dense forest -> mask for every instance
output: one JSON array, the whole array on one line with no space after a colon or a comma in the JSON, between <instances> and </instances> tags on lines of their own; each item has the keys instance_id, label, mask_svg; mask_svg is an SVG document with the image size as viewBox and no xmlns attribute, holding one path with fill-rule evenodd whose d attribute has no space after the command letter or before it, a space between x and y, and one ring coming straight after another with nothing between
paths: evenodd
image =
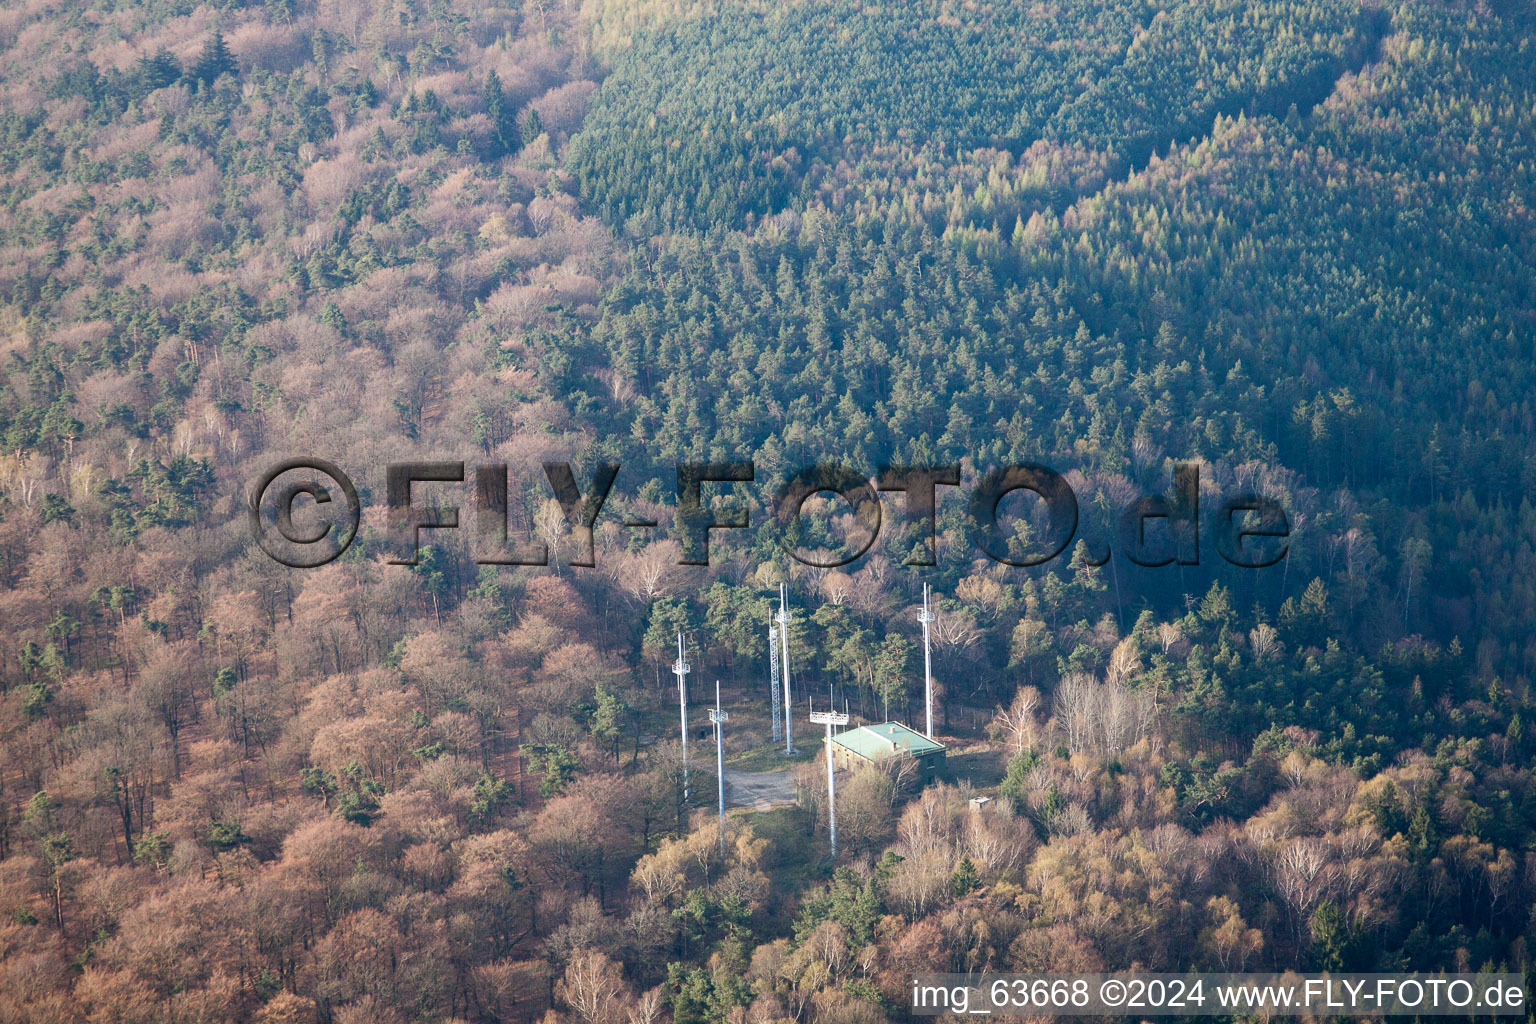
<instances>
[{"instance_id":1,"label":"dense forest","mask_svg":"<svg viewBox=\"0 0 1536 1024\"><path fill-rule=\"evenodd\" d=\"M1536 9L1528 2L825 0L510 0L273 0L239 4L30 0L0 17L0 1022L863 1024L904 1019L912 975L932 971L1528 969L1536 930L1536 701L1536 409ZM480 565L470 529L425 531L416 565L391 563L384 466L415 459L507 465L512 533L546 545L545 567ZM1286 558L1263 570L1229 566L1202 534L1198 563L1135 565L1115 532L1121 510L1172 488L1176 463L1198 466L1202 509L1243 490L1278 499L1290 528ZM923 719L921 591L934 588L933 678L948 778L916 790L899 768L843 773L835 857L805 695L846 705L857 723ZM258 548L245 514L249 486L268 466L314 455L346 468L366 500L357 542L323 568L287 569ZM1057 560L1021 569L985 556L965 496L990 469L1031 460L1064 474L1081 509L1077 538ZM885 527L861 557L833 567L863 526L839 498L818 494L789 533L770 513L774 483L817 461L870 477L885 464L959 465L962 487L940 486L934 539L888 491ZM710 566L682 566L676 464L753 460L753 486L706 484L706 500L749 512L749 527L712 533ZM770 742L767 629L786 583L798 755ZM781 780L786 798L733 806L720 841L706 704L722 684L728 781ZM560 508L541 463L569 462L584 490L603 462L622 466L591 538ZM692 664L691 767L677 738L676 636ZM1047 524L1026 504L1005 517L1013 550L1030 551ZM441 484L431 496L470 509L469 487Z\"/></svg>"}]
</instances>

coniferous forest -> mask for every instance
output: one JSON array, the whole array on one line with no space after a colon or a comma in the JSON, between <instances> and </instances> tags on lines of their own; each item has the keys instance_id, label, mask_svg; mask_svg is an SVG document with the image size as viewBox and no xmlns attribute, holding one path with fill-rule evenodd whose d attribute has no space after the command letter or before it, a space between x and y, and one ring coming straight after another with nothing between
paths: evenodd
<instances>
[{"instance_id":1,"label":"coniferous forest","mask_svg":"<svg viewBox=\"0 0 1536 1024\"><path fill-rule=\"evenodd\" d=\"M1536 8L1526 0L791 0L253 0L17 0L0 21L0 1023L197 1024L867 1024L908 1019L912 977L929 972L1210 971L1530 971L1536 916ZM246 512L254 481L295 456L344 467L363 498L355 542L322 568L288 568L261 550ZM485 564L469 482L417 484L417 499L458 510L460 529L423 529L415 564L399 564L385 466L430 461L505 466L509 544L542 545L547 565ZM1078 527L1058 558L1026 568L989 556L969 498L993 468L1049 465L1076 495ZM899 761L839 773L831 850L822 734L804 707L846 706L854 724L924 720L923 584L932 588L933 715L948 767L926 787ZM885 490L878 533L840 497L819 491L790 526L774 513L775 484L819 462L866 481L888 466L956 466L928 527L900 492ZM1119 530L1123 510L1173 494L1181 466L1198 470L1198 554L1138 564ZM1273 498L1290 531L1272 566L1232 565L1209 530L1225 495ZM752 461L753 482L702 484L704 510L749 525L709 532L709 565L692 565L677 467ZM796 755L773 744L767 651L784 583ZM1009 497L1000 542L1018 561L1050 544L1043 507ZM545 464L568 463L583 496L619 467L595 522L563 506ZM721 683L728 818L717 832L714 681ZM688 748L678 737L678 635L691 668Z\"/></svg>"}]
</instances>

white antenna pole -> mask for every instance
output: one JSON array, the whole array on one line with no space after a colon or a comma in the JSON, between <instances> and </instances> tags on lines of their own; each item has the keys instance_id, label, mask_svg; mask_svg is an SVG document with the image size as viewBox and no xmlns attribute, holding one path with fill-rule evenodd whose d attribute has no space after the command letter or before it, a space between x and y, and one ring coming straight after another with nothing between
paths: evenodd
<instances>
[{"instance_id":1,"label":"white antenna pole","mask_svg":"<svg viewBox=\"0 0 1536 1024\"><path fill-rule=\"evenodd\" d=\"M685 678L692 668L685 660L683 638L680 630L677 635L678 649L678 657L673 667L673 673L677 676L680 706L680 718L682 749L683 783L683 799L685 805L689 798L688 730L687 723L687 691Z\"/></svg>"},{"instance_id":2,"label":"white antenna pole","mask_svg":"<svg viewBox=\"0 0 1536 1024\"><path fill-rule=\"evenodd\" d=\"M779 654L776 628L770 623L768 630L768 640L770 679L770 688L772 712L772 742L776 744L783 738L783 728L781 720L781 696L779 688Z\"/></svg>"},{"instance_id":3,"label":"white antenna pole","mask_svg":"<svg viewBox=\"0 0 1536 1024\"><path fill-rule=\"evenodd\" d=\"M828 793L829 830L831 850L834 858L837 854L837 837L835 813L835 793L833 747L833 725L846 725L849 720L849 714L830 711L820 713L814 712L813 705L808 717L812 723L824 723L826 728L826 754Z\"/></svg>"},{"instance_id":4,"label":"white antenna pole","mask_svg":"<svg viewBox=\"0 0 1536 1024\"><path fill-rule=\"evenodd\" d=\"M923 629L926 726L926 737L933 740L933 684L931 670L930 637L930 624L934 619L929 602L929 586L925 582L923 593L923 606L919 616Z\"/></svg>"},{"instance_id":5,"label":"white antenna pole","mask_svg":"<svg viewBox=\"0 0 1536 1024\"><path fill-rule=\"evenodd\" d=\"M785 584L781 583L780 588L781 605L777 616L782 651L781 668L783 685L784 705L786 712L784 720L785 750L787 755L794 755L792 737L792 702L790 669L789 665L787 591Z\"/></svg>"},{"instance_id":6,"label":"white antenna pole","mask_svg":"<svg viewBox=\"0 0 1536 1024\"><path fill-rule=\"evenodd\" d=\"M722 856L725 856L726 849L725 826L725 803L723 773L723 724L730 716L721 707L719 680L716 680L716 706L710 710L710 720L714 724L717 752L717 771L719 814L719 834Z\"/></svg>"}]
</instances>

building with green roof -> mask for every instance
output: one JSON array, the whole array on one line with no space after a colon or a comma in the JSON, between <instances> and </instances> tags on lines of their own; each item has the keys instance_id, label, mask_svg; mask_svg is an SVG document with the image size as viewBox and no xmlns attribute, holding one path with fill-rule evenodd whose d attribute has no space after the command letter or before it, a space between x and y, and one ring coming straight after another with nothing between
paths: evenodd
<instances>
[{"instance_id":1,"label":"building with green roof","mask_svg":"<svg viewBox=\"0 0 1536 1024\"><path fill-rule=\"evenodd\" d=\"M916 785L924 785L943 774L946 758L945 746L900 723L887 722L848 730L833 737L833 761L836 768L850 770L868 765L883 767L896 758L911 758L915 768L911 782Z\"/></svg>"}]
</instances>

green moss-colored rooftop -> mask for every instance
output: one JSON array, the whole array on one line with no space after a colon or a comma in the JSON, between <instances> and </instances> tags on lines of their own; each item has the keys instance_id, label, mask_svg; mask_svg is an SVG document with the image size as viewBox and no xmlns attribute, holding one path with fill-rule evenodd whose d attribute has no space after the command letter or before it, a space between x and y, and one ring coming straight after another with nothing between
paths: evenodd
<instances>
[{"instance_id":1,"label":"green moss-colored rooftop","mask_svg":"<svg viewBox=\"0 0 1536 1024\"><path fill-rule=\"evenodd\" d=\"M916 756L945 750L944 746L899 723L889 722L881 724L861 727L835 735L832 741L871 761L879 761L898 753L906 753Z\"/></svg>"}]
</instances>

